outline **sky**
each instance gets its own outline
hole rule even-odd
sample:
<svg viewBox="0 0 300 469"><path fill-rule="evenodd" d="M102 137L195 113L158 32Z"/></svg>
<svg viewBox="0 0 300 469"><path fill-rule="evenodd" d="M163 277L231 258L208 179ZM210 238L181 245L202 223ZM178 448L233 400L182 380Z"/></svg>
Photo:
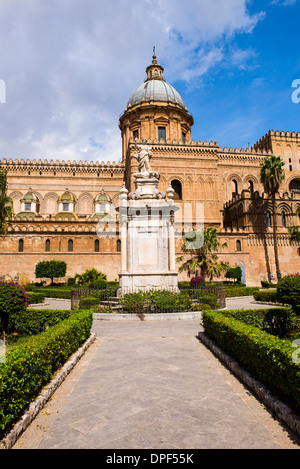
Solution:
<svg viewBox="0 0 300 469"><path fill-rule="evenodd" d="M164 77L181 95L195 122L191 137L196 141L218 141L221 147L245 148L252 145L270 130L300 131L300 100L291 100L300 86L300 27L300 0L166 0L0 0L0 158L120 162L121 156L121 135L117 124L131 94L146 78L145 68L152 62L152 52L155 45L158 62L165 68Z"/></svg>

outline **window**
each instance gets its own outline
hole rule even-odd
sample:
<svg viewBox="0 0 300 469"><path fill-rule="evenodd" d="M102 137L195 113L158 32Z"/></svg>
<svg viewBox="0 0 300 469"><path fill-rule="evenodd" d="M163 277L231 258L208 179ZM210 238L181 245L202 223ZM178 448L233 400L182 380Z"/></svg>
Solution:
<svg viewBox="0 0 300 469"><path fill-rule="evenodd" d="M249 183L249 189L252 195L254 192L254 184L252 180L250 180Z"/></svg>
<svg viewBox="0 0 300 469"><path fill-rule="evenodd" d="M236 242L236 250L237 252L241 252L242 250L241 242L242 241L238 240Z"/></svg>
<svg viewBox="0 0 300 469"><path fill-rule="evenodd" d="M25 211L31 211L31 203L27 203L26 201L25 206Z"/></svg>
<svg viewBox="0 0 300 469"><path fill-rule="evenodd" d="M139 130L134 130L133 133L133 137L134 139L138 139L139 137Z"/></svg>
<svg viewBox="0 0 300 469"><path fill-rule="evenodd" d="M182 198L182 186L181 182L177 180L173 180L172 182L171 180L171 185L175 192L174 197L175 200L181 200Z"/></svg>
<svg viewBox="0 0 300 469"><path fill-rule="evenodd" d="M291 193L300 193L300 180L298 179L294 179L296 180L291 181L289 188Z"/></svg>
<svg viewBox="0 0 300 469"><path fill-rule="evenodd" d="M68 212L69 210L69 203L63 203L63 210L64 212Z"/></svg>
<svg viewBox="0 0 300 469"><path fill-rule="evenodd" d="M286 214L283 210L282 213L282 226L285 228L287 226L286 219Z"/></svg>
<svg viewBox="0 0 300 469"><path fill-rule="evenodd" d="M73 241L71 238L68 242L68 252L73 252Z"/></svg>
<svg viewBox="0 0 300 469"><path fill-rule="evenodd" d="M23 252L24 250L24 240L22 239L20 239L18 243L18 252Z"/></svg>
<svg viewBox="0 0 300 469"><path fill-rule="evenodd" d="M158 127L158 139L160 142L161 138L162 140L166 140L166 127Z"/></svg>
<svg viewBox="0 0 300 469"><path fill-rule="evenodd" d="M121 252L121 241L119 238L117 241L117 252Z"/></svg>
<svg viewBox="0 0 300 469"><path fill-rule="evenodd" d="M45 250L46 252L50 252L50 241L48 238L45 242Z"/></svg>
<svg viewBox="0 0 300 469"><path fill-rule="evenodd" d="M267 227L271 227L272 226L271 213L270 211L267 211Z"/></svg>
<svg viewBox="0 0 300 469"><path fill-rule="evenodd" d="M232 195L233 197L238 194L238 184L236 180L232 180L232 191L233 189Z"/></svg>
<svg viewBox="0 0 300 469"><path fill-rule="evenodd" d="M156 69L154 72L154 77L157 78L158 76L158 72Z"/></svg>
<svg viewBox="0 0 300 469"><path fill-rule="evenodd" d="M99 252L100 250L99 240L97 238L94 243L94 252Z"/></svg>
<svg viewBox="0 0 300 469"><path fill-rule="evenodd" d="M182 132L182 140L185 145L186 142L186 133L184 132Z"/></svg>

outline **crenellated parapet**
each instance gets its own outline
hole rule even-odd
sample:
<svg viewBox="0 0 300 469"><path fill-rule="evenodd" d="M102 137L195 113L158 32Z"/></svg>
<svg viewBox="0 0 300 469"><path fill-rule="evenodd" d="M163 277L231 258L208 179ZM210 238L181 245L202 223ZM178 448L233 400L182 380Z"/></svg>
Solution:
<svg viewBox="0 0 300 469"><path fill-rule="evenodd" d="M7 170L8 172L21 173L30 175L32 174L43 175L47 174L52 175L61 174L63 173L72 175L81 174L90 175L105 174L124 174L124 165L121 163L112 162L75 161L71 162L70 160L66 161L52 160L20 159L9 159L3 158L0 162L0 167Z"/></svg>
<svg viewBox="0 0 300 469"><path fill-rule="evenodd" d="M254 149L260 151L264 150L274 152L274 144L279 142L283 144L293 144L300 145L300 132L278 131L271 130L265 134L260 140L255 143Z"/></svg>

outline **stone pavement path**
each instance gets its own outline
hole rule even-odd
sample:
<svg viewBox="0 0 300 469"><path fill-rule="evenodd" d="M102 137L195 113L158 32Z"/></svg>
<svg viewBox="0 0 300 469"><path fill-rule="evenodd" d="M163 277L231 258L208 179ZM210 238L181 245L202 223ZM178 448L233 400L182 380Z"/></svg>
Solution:
<svg viewBox="0 0 300 469"><path fill-rule="evenodd" d="M148 321L133 322L125 321L94 321L93 330L97 335L96 340L53 396L43 410L15 444L14 449L170 449L281 449L300 448L300 442L294 439L230 373L196 337L201 328L197 320Z"/></svg>

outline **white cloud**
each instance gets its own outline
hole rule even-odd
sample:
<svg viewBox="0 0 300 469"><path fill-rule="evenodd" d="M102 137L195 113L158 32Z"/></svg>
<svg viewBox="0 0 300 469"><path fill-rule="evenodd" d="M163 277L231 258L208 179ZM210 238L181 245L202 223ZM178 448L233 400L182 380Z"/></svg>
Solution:
<svg viewBox="0 0 300 469"><path fill-rule="evenodd" d="M152 46L156 46L158 58L166 70L166 79L170 81L175 79L187 80L198 79L226 57L228 50L224 45L238 33L251 33L257 22L263 18L263 12L253 16L248 13L246 0L190 0L186 2L178 0L116 0L26 0L3 0L0 4L0 45L2 43L0 77L6 83L6 104L1 104L0 157L34 157L77 160L85 159L118 161L122 155L118 119L124 108L131 93L145 79L145 68L151 62ZM236 50L232 57L238 66L247 60L249 52Z"/></svg>

